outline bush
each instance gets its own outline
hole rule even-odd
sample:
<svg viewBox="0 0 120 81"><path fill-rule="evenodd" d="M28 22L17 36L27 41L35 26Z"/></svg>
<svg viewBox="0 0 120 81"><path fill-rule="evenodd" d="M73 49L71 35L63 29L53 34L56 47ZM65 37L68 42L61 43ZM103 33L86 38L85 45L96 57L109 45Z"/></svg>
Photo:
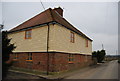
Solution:
<svg viewBox="0 0 120 81"><path fill-rule="evenodd" d="M97 51L92 52L92 56L93 58L97 58L97 62L100 63L102 63L103 59L104 61L105 55L106 55L105 50L101 50L100 52L99 50Z"/></svg>

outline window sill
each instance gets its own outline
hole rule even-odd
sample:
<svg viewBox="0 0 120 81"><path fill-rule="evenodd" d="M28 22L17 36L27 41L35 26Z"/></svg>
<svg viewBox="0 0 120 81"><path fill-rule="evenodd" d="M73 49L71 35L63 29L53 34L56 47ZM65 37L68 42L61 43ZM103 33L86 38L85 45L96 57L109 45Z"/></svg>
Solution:
<svg viewBox="0 0 120 81"><path fill-rule="evenodd" d="M73 64L73 62L68 62L69 64Z"/></svg>
<svg viewBox="0 0 120 81"><path fill-rule="evenodd" d="M27 39L32 39L30 38L24 38Z"/></svg>
<svg viewBox="0 0 120 81"><path fill-rule="evenodd" d="M32 60L25 60L28 61L34 61Z"/></svg>

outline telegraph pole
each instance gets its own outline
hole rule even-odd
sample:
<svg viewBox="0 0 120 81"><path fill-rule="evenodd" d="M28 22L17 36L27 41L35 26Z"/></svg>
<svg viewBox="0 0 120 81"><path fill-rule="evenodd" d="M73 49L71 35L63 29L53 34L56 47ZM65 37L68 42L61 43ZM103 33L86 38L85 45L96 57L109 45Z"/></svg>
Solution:
<svg viewBox="0 0 120 81"><path fill-rule="evenodd" d="M104 50L104 47L102 43L102 50Z"/></svg>

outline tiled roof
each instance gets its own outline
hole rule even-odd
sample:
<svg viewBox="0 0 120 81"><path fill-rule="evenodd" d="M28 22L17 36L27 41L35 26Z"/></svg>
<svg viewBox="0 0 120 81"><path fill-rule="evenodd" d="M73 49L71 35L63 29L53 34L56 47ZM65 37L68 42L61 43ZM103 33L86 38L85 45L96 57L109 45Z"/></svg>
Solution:
<svg viewBox="0 0 120 81"><path fill-rule="evenodd" d="M46 23L51 22L53 21L58 23L73 31L88 39L92 41L91 39L84 34L79 30L77 29L73 26L64 18L60 15L58 14L60 13L56 13L58 12L53 9L50 8L41 13L32 18L25 22L14 28L9 31L10 32L18 31L19 30L34 26Z"/></svg>

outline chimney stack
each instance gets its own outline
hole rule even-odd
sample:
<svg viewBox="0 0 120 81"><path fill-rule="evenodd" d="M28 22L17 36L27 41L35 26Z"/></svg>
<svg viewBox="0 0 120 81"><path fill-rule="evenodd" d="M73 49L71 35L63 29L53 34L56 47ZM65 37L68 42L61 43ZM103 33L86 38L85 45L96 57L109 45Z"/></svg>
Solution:
<svg viewBox="0 0 120 81"><path fill-rule="evenodd" d="M60 7L56 8L53 9L58 12L58 14L62 16L63 18L63 9Z"/></svg>

